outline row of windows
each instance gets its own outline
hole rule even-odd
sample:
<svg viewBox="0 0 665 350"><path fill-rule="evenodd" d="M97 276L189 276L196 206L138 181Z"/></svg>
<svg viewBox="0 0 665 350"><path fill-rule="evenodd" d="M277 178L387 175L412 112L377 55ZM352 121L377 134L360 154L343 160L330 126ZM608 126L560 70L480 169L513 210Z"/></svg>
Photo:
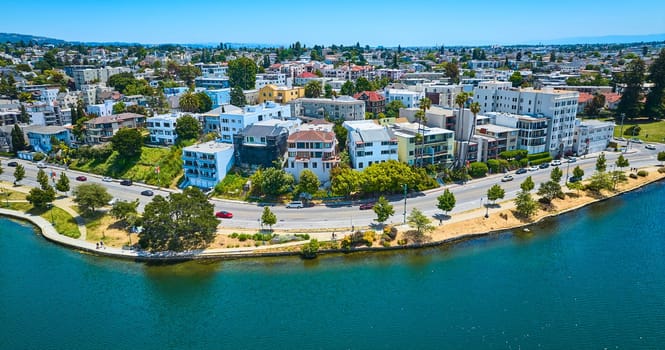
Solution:
<svg viewBox="0 0 665 350"><path fill-rule="evenodd" d="M300 142L294 143L292 142L288 144L289 149L290 148L309 149L317 149L330 148L332 147L332 143L310 142Z"/></svg>

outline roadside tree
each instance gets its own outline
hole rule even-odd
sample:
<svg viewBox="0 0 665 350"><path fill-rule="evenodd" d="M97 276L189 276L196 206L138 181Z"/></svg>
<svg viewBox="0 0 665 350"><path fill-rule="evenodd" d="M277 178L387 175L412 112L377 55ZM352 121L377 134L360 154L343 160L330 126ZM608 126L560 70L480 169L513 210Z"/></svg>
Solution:
<svg viewBox="0 0 665 350"><path fill-rule="evenodd" d="M121 159L130 159L141 155L143 142L143 137L141 133L138 129L130 128L120 128L111 139L112 149L118 152Z"/></svg>
<svg viewBox="0 0 665 350"><path fill-rule="evenodd" d="M625 167L628 167L630 164L628 160L621 153L617 159L615 163L617 167L621 170Z"/></svg>
<svg viewBox="0 0 665 350"><path fill-rule="evenodd" d="M137 209L139 204L138 200L130 202L124 201L118 201L114 203L110 211L110 215L116 219L121 221L124 223L125 227L129 227L133 226L138 218L138 214Z"/></svg>
<svg viewBox="0 0 665 350"><path fill-rule="evenodd" d="M48 188L44 190L39 188L32 188L29 193L26 197L26 200L30 203L35 207L40 208L47 208L49 204L55 200L55 192L52 187L48 186Z"/></svg>
<svg viewBox="0 0 665 350"><path fill-rule="evenodd" d="M525 218L529 219L535 214L538 209L538 203L533 199L528 191L521 190L515 199L516 210L519 215Z"/></svg>
<svg viewBox="0 0 665 350"><path fill-rule="evenodd" d="M60 176L55 186L57 191L65 193L69 191L70 189L70 183L68 178L64 172L61 172Z"/></svg>
<svg viewBox="0 0 665 350"><path fill-rule="evenodd" d="M493 186L489 188L487 192L487 196L488 200L493 201L494 203L499 199L503 199L505 195L505 191L500 185L496 184L493 185Z"/></svg>
<svg viewBox="0 0 665 350"><path fill-rule="evenodd" d="M603 152L598 157L596 161L596 165L595 167L597 172L602 172L606 171L606 166L607 168L606 162L606 158Z"/></svg>
<svg viewBox="0 0 665 350"><path fill-rule="evenodd" d="M419 235L430 231L435 228L431 225L431 220L418 209L414 208L409 216L407 220L410 226L415 226Z"/></svg>
<svg viewBox="0 0 665 350"><path fill-rule="evenodd" d="M74 201L79 207L83 213L88 215L94 213L96 209L105 206L113 198L102 185L93 183L91 184L82 184L75 188L73 192L74 197Z"/></svg>
<svg viewBox="0 0 665 350"><path fill-rule="evenodd" d="M277 218L275 214L272 212L268 206L265 206L262 213L261 220L261 225L268 225L271 230L272 226L277 223Z"/></svg>
<svg viewBox="0 0 665 350"><path fill-rule="evenodd" d="M528 176L520 185L521 190L525 192L529 192L535 188L535 184L533 181L531 176Z"/></svg>
<svg viewBox="0 0 665 350"><path fill-rule="evenodd" d="M376 221L382 224L391 216L394 215L394 209L392 205L388 201L385 197L381 196L376 203L373 208L374 213L377 215Z"/></svg>
<svg viewBox="0 0 665 350"><path fill-rule="evenodd" d="M456 203L456 199L453 193L446 189L441 195L437 197L437 208L443 211L447 215L449 211L450 211L454 208Z"/></svg>
<svg viewBox="0 0 665 350"><path fill-rule="evenodd" d="M553 168L550 174L550 179L555 182L558 183L559 183L561 179L563 174L562 170L558 167L553 167Z"/></svg>
<svg viewBox="0 0 665 350"><path fill-rule="evenodd" d="M17 164L17 165L14 171L14 177L15 179L14 184L18 184L19 182L25 178L25 169L22 164Z"/></svg>

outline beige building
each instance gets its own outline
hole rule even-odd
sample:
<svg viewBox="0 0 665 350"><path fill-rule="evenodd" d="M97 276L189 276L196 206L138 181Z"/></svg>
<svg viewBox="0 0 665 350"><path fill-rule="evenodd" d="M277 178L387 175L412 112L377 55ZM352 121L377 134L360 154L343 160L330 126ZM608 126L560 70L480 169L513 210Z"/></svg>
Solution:
<svg viewBox="0 0 665 350"><path fill-rule="evenodd" d="M305 92L303 87L294 87L290 88L285 86L279 86L270 84L265 86L258 91L258 103L263 103L267 101L273 101L281 104L285 104L295 99L305 97Z"/></svg>

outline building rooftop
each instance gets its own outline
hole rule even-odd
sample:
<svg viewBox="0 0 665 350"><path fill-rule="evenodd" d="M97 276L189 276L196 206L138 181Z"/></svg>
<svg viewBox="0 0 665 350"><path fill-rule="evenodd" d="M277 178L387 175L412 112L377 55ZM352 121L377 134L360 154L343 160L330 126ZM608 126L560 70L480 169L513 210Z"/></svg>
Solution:
<svg viewBox="0 0 665 350"><path fill-rule="evenodd" d="M498 125L490 124L482 124L484 125L480 125L476 126L476 130L482 130L482 129L495 133L500 133L518 131L519 129L502 126Z"/></svg>
<svg viewBox="0 0 665 350"><path fill-rule="evenodd" d="M66 130L68 130L67 129L61 126L49 126L33 125L29 125L31 126L26 126L23 131L27 133L49 134L57 134Z"/></svg>
<svg viewBox="0 0 665 350"><path fill-rule="evenodd" d="M145 116L141 114L131 113L121 113L116 115L104 116L95 118L88 121L85 123L95 124L99 124L110 123L116 121L121 121L138 118L145 118Z"/></svg>
<svg viewBox="0 0 665 350"><path fill-rule="evenodd" d="M292 134L288 138L288 142L294 142L305 141L310 142L314 141L329 142L333 142L335 139L335 135L332 131L318 130L299 130Z"/></svg>
<svg viewBox="0 0 665 350"><path fill-rule="evenodd" d="M183 151L203 153L215 153L229 150L233 150L233 145L228 143L223 143L215 141L209 141L209 142L197 144L183 148Z"/></svg>

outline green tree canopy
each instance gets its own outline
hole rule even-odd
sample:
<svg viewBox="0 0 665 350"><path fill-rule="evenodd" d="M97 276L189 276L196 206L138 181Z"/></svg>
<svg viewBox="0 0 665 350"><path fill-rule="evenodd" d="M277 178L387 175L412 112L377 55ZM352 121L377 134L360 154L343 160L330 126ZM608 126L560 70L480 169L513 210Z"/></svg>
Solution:
<svg viewBox="0 0 665 350"><path fill-rule="evenodd" d="M43 169L39 169L37 173L37 182L39 183L42 190L46 190L50 187L51 187L49 184L49 180L48 176Z"/></svg>
<svg viewBox="0 0 665 350"><path fill-rule="evenodd" d="M553 168L550 174L550 179L555 182L559 183L561 179L563 174L562 170L558 167L553 167Z"/></svg>
<svg viewBox="0 0 665 350"><path fill-rule="evenodd" d="M528 218L532 217L538 209L538 203L533 199L528 191L520 191L515 199L516 212L523 217Z"/></svg>
<svg viewBox="0 0 665 350"><path fill-rule="evenodd" d="M654 86L650 91L647 96L645 107L645 114L649 116L649 117L661 119L665 118L665 49L661 49L657 59L649 66L649 75L648 80L655 84Z"/></svg>
<svg viewBox="0 0 665 350"><path fill-rule="evenodd" d="M113 105L112 112L114 114L118 114L122 113L126 111L126 104L125 106L124 102L118 102Z"/></svg>
<svg viewBox="0 0 665 350"><path fill-rule="evenodd" d="M410 226L416 227L417 232L420 234L433 230L435 228L431 224L431 219L425 215L418 208L414 208L411 212L407 219Z"/></svg>
<svg viewBox="0 0 665 350"><path fill-rule="evenodd" d="M309 169L304 169L300 174L298 185L298 193L307 193L313 196L317 192L320 186L320 182L316 174Z"/></svg>
<svg viewBox="0 0 665 350"><path fill-rule="evenodd" d="M119 156L124 159L129 159L140 155L142 151L143 137L141 133L138 129L130 128L120 128L111 139L112 149L118 152Z"/></svg>
<svg viewBox="0 0 665 350"><path fill-rule="evenodd" d="M394 215L395 212L393 207L384 196L380 196L373 208L374 213L377 215L377 222L383 224L390 216Z"/></svg>
<svg viewBox="0 0 665 350"><path fill-rule="evenodd" d="M186 112L194 113L199 111L199 100L198 96L189 91L179 97L179 106L181 111Z"/></svg>
<svg viewBox="0 0 665 350"><path fill-rule="evenodd" d="M32 188L27 196L26 195L26 200L31 203L34 207L41 208L46 208L51 203L55 200L55 192L52 187L49 186L46 190L39 188Z"/></svg>
<svg viewBox="0 0 665 350"><path fill-rule="evenodd" d="M198 120L190 115L185 115L177 119L175 130L177 136L179 141L185 140L196 139L198 138L201 132L201 126Z"/></svg>
<svg viewBox="0 0 665 350"><path fill-rule="evenodd" d="M137 210L139 203L138 199L134 201L116 201L113 205L109 213L112 217L125 223L125 226L133 226L138 218L138 214Z"/></svg>
<svg viewBox="0 0 665 350"><path fill-rule="evenodd" d="M27 147L24 134L20 127L19 128L18 124L14 124L14 126L11 132L11 135L12 149L16 155L19 151L25 150Z"/></svg>
<svg viewBox="0 0 665 350"><path fill-rule="evenodd" d="M92 214L98 208L105 206L113 197L107 192L106 188L99 184L92 183L90 184L83 184L76 187L73 192L74 197L74 201L85 214Z"/></svg>
<svg viewBox="0 0 665 350"><path fill-rule="evenodd" d="M322 89L321 82L318 80L311 80L306 84L304 88L305 90L305 97L310 98L316 98L320 97L322 93Z"/></svg>
<svg viewBox="0 0 665 350"><path fill-rule="evenodd" d="M573 176L581 180L585 173L583 169L579 166L576 166L573 170Z"/></svg>
<svg viewBox="0 0 665 350"><path fill-rule="evenodd" d="M487 199L494 202L499 199L503 199L505 195L505 191L500 185L496 184L495 184L489 188L487 192Z"/></svg>
<svg viewBox="0 0 665 350"><path fill-rule="evenodd" d="M488 168L487 164L486 164L482 162L471 162L469 166L469 175L470 175L475 178L484 177L487 173L489 169Z"/></svg>
<svg viewBox="0 0 665 350"><path fill-rule="evenodd" d="M386 104L385 113L386 117L390 118L394 118L399 117L399 112L400 108L405 108L406 106L399 100L394 100Z"/></svg>
<svg viewBox="0 0 665 350"><path fill-rule="evenodd" d="M266 206L265 206L262 213L261 220L261 224L264 225L268 225L272 230L272 226L276 224L277 222L277 218L275 214L270 210L270 207Z"/></svg>
<svg viewBox="0 0 665 350"><path fill-rule="evenodd" d="M340 95L348 96L352 96L354 94L355 88L353 82L352 82L348 80L341 86L340 93Z"/></svg>
<svg viewBox="0 0 665 350"><path fill-rule="evenodd" d="M64 172L61 172L60 176L55 186L57 191L64 192L68 192L70 189L70 182L68 178Z"/></svg>
<svg viewBox="0 0 665 350"><path fill-rule="evenodd" d="M203 113L207 112L211 110L213 105L212 99L204 92L199 92L193 95L197 98L197 103L198 107L197 112L202 113Z"/></svg>
<svg viewBox="0 0 665 350"><path fill-rule="evenodd" d="M642 96L642 84L643 84L646 70L644 61L639 58L636 58L627 64L623 73L619 80L626 85L623 92L617 108L617 113L625 113L626 117L631 118L637 118L641 109L640 105Z"/></svg>
<svg viewBox="0 0 665 350"><path fill-rule="evenodd" d="M437 208L445 212L447 216L448 212L454 208L456 203L456 199L453 193L451 192L447 189L445 189L444 193L441 195L437 197Z"/></svg>
<svg viewBox="0 0 665 350"><path fill-rule="evenodd" d="M246 57L240 57L240 58L230 61L228 67L229 82L232 88L238 86L244 90L250 90L255 88L255 84L257 69L257 67L254 61Z"/></svg>
<svg viewBox="0 0 665 350"><path fill-rule="evenodd" d="M620 154L615 163L617 167L618 167L621 169L630 165L629 161L622 155L624 154Z"/></svg>
<svg viewBox="0 0 665 350"><path fill-rule="evenodd" d="M529 192L535 188L535 184L533 181L531 176L529 176L520 184L520 188L525 192Z"/></svg>
<svg viewBox="0 0 665 350"><path fill-rule="evenodd" d="M539 195L547 202L551 202L555 198L563 198L563 192L560 185L557 181L551 180L544 183L541 183L537 193Z"/></svg>
<svg viewBox="0 0 665 350"><path fill-rule="evenodd" d="M239 107L243 107L247 104L245 95L244 94L243 90L240 86L236 86L231 89L230 96L230 103L235 106Z"/></svg>
<svg viewBox="0 0 665 350"><path fill-rule="evenodd" d="M14 176L15 180L14 183L16 184L20 182L21 180L25 178L25 169L23 165L19 163L16 167L14 171Z"/></svg>
<svg viewBox="0 0 665 350"><path fill-rule="evenodd" d="M606 158L603 152L597 158L595 168L596 166L596 171L601 172L607 171L606 170Z"/></svg>

